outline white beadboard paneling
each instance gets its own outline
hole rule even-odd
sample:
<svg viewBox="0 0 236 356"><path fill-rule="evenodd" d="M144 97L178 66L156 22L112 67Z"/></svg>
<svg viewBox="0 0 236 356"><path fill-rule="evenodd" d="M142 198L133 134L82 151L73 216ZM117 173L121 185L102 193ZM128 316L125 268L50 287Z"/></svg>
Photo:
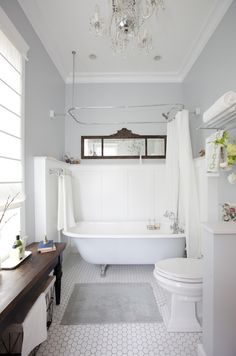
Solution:
<svg viewBox="0 0 236 356"><path fill-rule="evenodd" d="M207 182L208 178L206 174L206 168L205 159L203 158L198 158L194 160L194 162L196 175L198 192L200 211L200 221L203 222L207 221L208 213L208 191L207 187L208 183Z"/></svg>
<svg viewBox="0 0 236 356"><path fill-rule="evenodd" d="M125 172L121 167L116 169L108 170L107 169L102 171L102 220L125 220L127 212L126 201L125 197L126 195Z"/></svg>
<svg viewBox="0 0 236 356"><path fill-rule="evenodd" d="M73 195L76 221L84 220L87 221L107 221L134 220L163 219L163 215L166 208L166 195L167 189L165 181L165 164L157 164L141 165L137 164L111 165L97 165L71 165L69 168L72 172ZM36 230L35 235L37 239L41 239L45 233L50 238L57 240L57 177L48 173L49 168L68 167L64 162L57 161L43 157L35 158L35 202L36 206L35 215ZM195 165L199 196L201 221L207 221L209 214L209 202L213 199L208 189L209 183L205 173L205 159L195 159Z"/></svg>
<svg viewBox="0 0 236 356"><path fill-rule="evenodd" d="M58 206L58 177L55 175L51 175L48 173L50 168L58 168L56 167L63 168L63 167L59 166L57 160L56 162L55 160L55 166L51 161L47 159L46 162L46 222L47 220L46 234L48 238L52 238L55 242L55 240L58 234L57 231Z"/></svg>
<svg viewBox="0 0 236 356"><path fill-rule="evenodd" d="M75 216L77 221L82 220L102 220L102 176L101 172L95 169L93 171L92 169L86 170L81 169L80 171L74 170L73 186L74 192L74 196Z"/></svg>
<svg viewBox="0 0 236 356"><path fill-rule="evenodd" d="M209 179L206 174L206 166L205 159L204 157L200 157L195 159L194 160L194 164L196 175L198 194L199 203L200 219L201 223L206 222L209 218L209 212L211 209L211 204L209 199L210 197L208 186L209 181L207 180ZM202 250L202 245L203 231L201 228L201 233L200 240L201 252Z"/></svg>
<svg viewBox="0 0 236 356"><path fill-rule="evenodd" d="M35 157L34 160L34 189L35 211L34 210L35 217L35 240L37 241L42 239L46 233L46 177L45 173L46 169L46 160L41 157Z"/></svg>
<svg viewBox="0 0 236 356"><path fill-rule="evenodd" d="M161 165L157 165L159 166L155 167L154 174L154 202L155 200L154 215L155 219L162 220L163 218L164 213L166 210L166 203L167 189L165 181L166 183L166 178L165 174L166 174L165 168L165 164Z"/></svg>
<svg viewBox="0 0 236 356"><path fill-rule="evenodd" d="M164 164L156 165L155 164L147 165L98 165L89 165L72 166L75 208L75 216L77 220L102 220L107 221L116 220L144 220L162 217L165 206L165 185Z"/></svg>
<svg viewBox="0 0 236 356"><path fill-rule="evenodd" d="M128 220L133 220L154 218L154 167L145 166L141 166L137 167L127 168L127 216Z"/></svg>

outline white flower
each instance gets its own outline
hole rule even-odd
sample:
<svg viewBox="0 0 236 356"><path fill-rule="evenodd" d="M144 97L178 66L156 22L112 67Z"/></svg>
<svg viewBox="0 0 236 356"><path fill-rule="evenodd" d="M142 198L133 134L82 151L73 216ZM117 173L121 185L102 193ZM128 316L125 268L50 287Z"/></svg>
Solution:
<svg viewBox="0 0 236 356"><path fill-rule="evenodd" d="M220 163L220 167L223 168L227 167L228 165L227 161L222 162Z"/></svg>
<svg viewBox="0 0 236 356"><path fill-rule="evenodd" d="M222 162L221 161L220 166L221 168L226 171L232 170L232 167L228 165L228 162L226 161Z"/></svg>
<svg viewBox="0 0 236 356"><path fill-rule="evenodd" d="M236 184L236 173L232 173L227 177L229 178L227 178L230 184Z"/></svg>

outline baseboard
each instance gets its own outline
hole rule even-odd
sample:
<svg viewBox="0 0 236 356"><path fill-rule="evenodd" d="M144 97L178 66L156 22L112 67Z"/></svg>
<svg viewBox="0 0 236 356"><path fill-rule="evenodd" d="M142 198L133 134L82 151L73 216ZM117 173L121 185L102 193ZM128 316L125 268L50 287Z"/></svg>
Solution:
<svg viewBox="0 0 236 356"><path fill-rule="evenodd" d="M198 344L198 356L207 356L204 350L203 345L204 344Z"/></svg>

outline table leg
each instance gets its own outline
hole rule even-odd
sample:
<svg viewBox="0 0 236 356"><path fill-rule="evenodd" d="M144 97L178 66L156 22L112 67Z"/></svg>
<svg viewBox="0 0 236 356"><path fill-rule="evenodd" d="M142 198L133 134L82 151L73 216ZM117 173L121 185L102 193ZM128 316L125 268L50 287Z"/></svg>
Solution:
<svg viewBox="0 0 236 356"><path fill-rule="evenodd" d="M56 305L58 305L60 304L61 292L61 283L62 271L61 256L58 256L58 262L54 269L54 274L56 277L55 285L55 289Z"/></svg>

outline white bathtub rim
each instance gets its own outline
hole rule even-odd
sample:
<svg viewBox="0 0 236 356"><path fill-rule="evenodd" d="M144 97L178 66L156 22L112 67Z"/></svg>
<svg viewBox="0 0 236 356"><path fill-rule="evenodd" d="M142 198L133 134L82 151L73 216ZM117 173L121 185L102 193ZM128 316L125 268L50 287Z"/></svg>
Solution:
<svg viewBox="0 0 236 356"><path fill-rule="evenodd" d="M172 239L181 238L187 238L185 233L178 234L174 234L168 231L163 232L162 230L145 230L141 233L135 232L123 232L115 231L117 232L106 231L103 233L95 233L91 230L82 233L78 231L80 226L78 225L82 224L82 226L88 224L88 226L106 224L104 225L119 224L132 224L144 226L146 225L145 222L135 221L116 221L118 222L110 221L109 222L103 221L100 222L96 221L80 221L75 226L63 231L64 235L69 237L86 239L90 238L99 239L115 238L119 239L122 238L126 239L129 238L131 239L136 238L140 239L141 238L147 239L166 238L174 238ZM167 225L166 223L162 226Z"/></svg>
<svg viewBox="0 0 236 356"><path fill-rule="evenodd" d="M63 229L63 234L66 236L76 238L89 239L87 238L102 239L106 239L113 238L122 239L120 238L126 239L131 238L129 239L135 238L142 239L140 238L147 239L167 238L169 239L174 238L172 239L180 238L184 238L187 236L184 234L169 234L171 233L159 234L152 235L144 234L138 235L134 233L134 234L107 234L102 234L104 235L98 234L81 234L69 231L64 231Z"/></svg>

